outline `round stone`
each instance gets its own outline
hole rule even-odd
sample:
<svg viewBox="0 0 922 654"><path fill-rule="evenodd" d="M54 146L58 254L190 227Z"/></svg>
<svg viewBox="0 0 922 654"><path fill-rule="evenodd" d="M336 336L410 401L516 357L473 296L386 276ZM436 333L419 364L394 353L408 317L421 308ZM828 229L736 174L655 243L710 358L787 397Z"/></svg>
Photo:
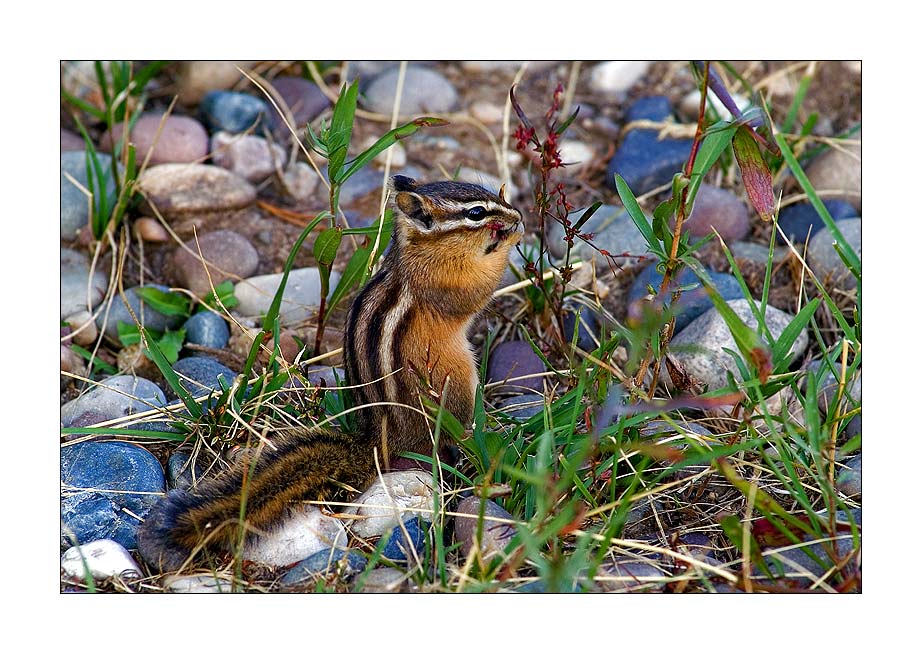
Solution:
<svg viewBox="0 0 922 654"><path fill-rule="evenodd" d="M64 128L60 128L60 148L61 152L74 151L84 151L86 146L85 140L82 136Z"/></svg>
<svg viewBox="0 0 922 654"><path fill-rule="evenodd" d="M529 343L525 341L507 341L497 345L490 356L487 371L487 383L505 382L497 387L496 392L513 392L518 393L524 390L531 390L541 393L544 387L544 376L540 373L545 373L547 369L543 361L534 351ZM527 377L522 380L518 377Z"/></svg>
<svg viewBox="0 0 922 654"><path fill-rule="evenodd" d="M599 345L598 341L600 337L599 325L594 311L584 306L568 307L563 316L564 339L568 343L573 343L575 334L577 347L587 352L593 352Z"/></svg>
<svg viewBox="0 0 922 654"><path fill-rule="evenodd" d="M207 93L213 90L220 90L229 89L244 77L238 69L247 70L255 61L228 61L185 61L180 67L178 90L180 102L187 105L194 105L199 104Z"/></svg>
<svg viewBox="0 0 922 654"><path fill-rule="evenodd" d="M857 280L847 268L835 248L837 237L828 229L822 229L814 237L808 246L807 259L808 264L821 283L828 289L832 287L845 290L854 289L857 284ZM855 252L860 262L861 256L861 218L852 218L839 221L836 225L843 238Z"/></svg>
<svg viewBox="0 0 922 654"><path fill-rule="evenodd" d="M181 387L194 396L198 396L216 391L221 392L221 378L228 387L233 384L236 374L230 369L209 356L196 356L179 359L171 368L179 375Z"/></svg>
<svg viewBox="0 0 922 654"><path fill-rule="evenodd" d="M230 171L251 182L261 182L278 170L283 169L287 161L287 153L283 148L259 136L238 134L222 131L214 134L211 141L211 157L214 164Z"/></svg>
<svg viewBox="0 0 922 654"><path fill-rule="evenodd" d="M419 470L409 470L384 473L355 501L357 508L353 509L358 517L351 523L350 530L357 535L364 538L379 536L413 516L427 516L432 509L433 495L433 479L431 473Z"/></svg>
<svg viewBox="0 0 922 654"><path fill-rule="evenodd" d="M155 206L164 217L171 217L192 213L240 209L252 204L256 198L256 191L248 181L237 175L218 166L202 164L162 164L146 169L139 179L138 186L145 194L149 203Z"/></svg>
<svg viewBox="0 0 922 654"><path fill-rule="evenodd" d="M382 556L397 563L408 563L412 564L423 559L425 552L425 542L429 524L421 521L418 517L413 517L392 530L389 538L382 551Z"/></svg>
<svg viewBox="0 0 922 654"><path fill-rule="evenodd" d="M137 237L147 242L164 243L169 241L170 237L166 229L156 220L152 218L142 217L135 220L134 227Z"/></svg>
<svg viewBox="0 0 922 654"><path fill-rule="evenodd" d="M696 195L693 210L683 224L683 229L698 238L705 237L716 231L727 244L746 238L750 230L750 212L748 206L733 193L724 189L702 184Z"/></svg>
<svg viewBox="0 0 922 654"><path fill-rule="evenodd" d="M83 310L66 317L64 321L72 327L71 340L78 345L85 347L92 345L96 340L98 336L98 330L96 326L95 320L89 311Z"/></svg>
<svg viewBox="0 0 922 654"><path fill-rule="evenodd" d="M844 462L837 475L836 480L836 487L839 492L854 498L860 498L861 494L861 453Z"/></svg>
<svg viewBox="0 0 922 654"><path fill-rule="evenodd" d="M203 311L193 315L184 323L183 327L186 331L186 343L193 344L215 349L222 349L226 347L230 336L230 332L227 323L221 316L209 311Z"/></svg>
<svg viewBox="0 0 922 654"><path fill-rule="evenodd" d="M61 239L69 241L75 240L79 230L88 225L89 219L89 209L88 198L83 189L89 191L85 150L79 150L62 152L60 156L61 164L61 189L60 194L61 230ZM111 157L104 153L97 153L98 159L106 177L105 191L109 201L109 207L115 203L115 182L111 174Z"/></svg>
<svg viewBox="0 0 922 654"><path fill-rule="evenodd" d="M131 141L136 147L136 161L140 164L150 155L148 165L155 165L165 163L190 163L202 160L208 155L208 135L201 123L191 117L178 115L170 115L165 118L160 114L146 114L138 118L131 131ZM121 138L124 130L124 123L117 123L111 131L104 134L100 141L100 146L109 152Z"/></svg>
<svg viewBox="0 0 922 654"><path fill-rule="evenodd" d="M812 185L824 200L835 198L846 200L861 209L861 130L847 139L856 143L830 149L820 155L807 166L805 172Z"/></svg>
<svg viewBox="0 0 922 654"><path fill-rule="evenodd" d="M348 541L345 529L340 520L323 514L317 507L310 505L294 505L288 509L282 522L268 532L252 537L245 545L243 555L245 559L259 562L274 566L284 566L299 562L324 549L329 548L345 547Z"/></svg>
<svg viewBox="0 0 922 654"><path fill-rule="evenodd" d="M108 303L99 313L96 320L98 328L104 329L105 335L114 340L118 341L118 323L123 322L129 325L135 325L135 315L144 327L157 331L163 331L177 328L183 321L183 316L168 316L157 311L141 300L138 294L138 289L143 287L131 287L124 292L125 299L119 294L115 294ZM146 286L165 292L170 292L167 286L153 284Z"/></svg>
<svg viewBox="0 0 922 654"><path fill-rule="evenodd" d="M172 256L168 259L165 271L177 286L188 289L203 299L212 293L212 285L217 286L225 281L237 281L254 273L259 265L259 254L253 245L243 236L230 230L219 230L203 234L186 242L175 250Z"/></svg>
<svg viewBox="0 0 922 654"><path fill-rule="evenodd" d="M267 118L271 112L268 104L260 98L244 93L219 90L208 92L202 100L199 109L203 121L211 132L226 131L224 132L238 133L254 129L259 133L263 127L267 125Z"/></svg>
<svg viewBox="0 0 922 654"><path fill-rule="evenodd" d="M304 321L312 316L320 302L320 276L318 268L304 268L290 271L281 303L279 317L282 326L291 326ZM242 281L235 286L235 295L238 300L236 310L240 315L257 317L264 316L269 309L282 280L282 273L251 277ZM330 289L334 289L339 281L340 273L333 271L330 277Z"/></svg>
<svg viewBox="0 0 922 654"><path fill-rule="evenodd" d="M436 71L419 66L407 65L399 106L400 116L423 114L436 114L450 112L457 108L458 94L455 88L446 78ZM364 93L364 105L371 111L390 116L393 112L399 73L399 69L388 69L372 79Z"/></svg>
<svg viewBox="0 0 922 654"><path fill-rule="evenodd" d="M515 418L528 419L540 413L544 410L545 402L545 397L540 394L531 392L500 399L496 404L496 408L511 417Z"/></svg>
<svg viewBox="0 0 922 654"><path fill-rule="evenodd" d="M115 375L104 380L77 398L68 402L61 407L61 423L66 427L84 425L123 417L161 407L166 404L166 398L163 391L154 383L144 378L127 375ZM93 415L93 423L88 423L80 418L85 415Z"/></svg>
<svg viewBox="0 0 922 654"><path fill-rule="evenodd" d="M316 579L320 576L336 572L341 578L349 578L363 571L367 563L367 559L358 552L336 548L326 548L315 553L298 563L285 574L280 581L282 586L293 586Z"/></svg>
<svg viewBox="0 0 922 654"><path fill-rule="evenodd" d="M469 111L472 117L486 124L498 124L503 120L504 112L503 107L485 100L480 100L475 102L470 106Z"/></svg>
<svg viewBox="0 0 922 654"><path fill-rule="evenodd" d="M61 317L69 316L92 309L102 301L108 288L108 277L99 266L91 273L89 256L81 252L63 247L60 252L60 283Z"/></svg>
<svg viewBox="0 0 922 654"><path fill-rule="evenodd" d="M294 199L300 202L306 202L312 199L321 180L320 176L307 162L296 162L292 168L286 169L283 175L283 185L288 194Z"/></svg>
<svg viewBox="0 0 922 654"><path fill-rule="evenodd" d="M779 213L777 223L780 230L794 243L802 243L825 228L825 224L819 214L810 202L798 202L782 209ZM856 217L859 213L850 203L844 200L828 200L823 203L834 222L842 219Z"/></svg>
<svg viewBox="0 0 922 654"><path fill-rule="evenodd" d="M595 65L590 72L589 83L591 88L597 92L607 94L623 94L631 88L647 74L652 62L648 61L607 61Z"/></svg>
<svg viewBox="0 0 922 654"><path fill-rule="evenodd" d="M572 139L563 139L559 145L559 151L561 158L565 165L565 170L567 174L576 175L584 169L595 159L595 152L593 148L587 144L581 141Z"/></svg>
<svg viewBox="0 0 922 654"><path fill-rule="evenodd" d="M72 546L71 537L79 544L104 539L112 539L128 550L137 547L136 534L140 523L165 490L163 470L156 458L144 448L124 442L84 442L62 448L61 457L61 479L64 492L61 503L62 546Z"/></svg>
<svg viewBox="0 0 922 654"><path fill-rule="evenodd" d="M272 80L271 84L287 106L293 117L294 121L293 128L302 128L313 120L330 106L330 102L317 85L301 77L289 76L279 76ZM273 109L270 115L270 122L274 133L281 137L290 137L290 133L278 113Z"/></svg>
<svg viewBox="0 0 922 654"><path fill-rule="evenodd" d="M501 555L516 533L515 521L512 515L492 500L484 500L475 496L470 496L459 502L456 513L454 532L456 542L461 543L461 553L466 559L473 552L478 552L483 561Z"/></svg>
<svg viewBox="0 0 922 654"><path fill-rule="evenodd" d="M87 572L96 580L102 580L117 577L127 581L140 579L143 575L138 565L123 546L111 539L102 539L87 543L83 545L73 546L64 553L61 560L61 567L65 576L77 580L84 580Z"/></svg>
<svg viewBox="0 0 922 654"><path fill-rule="evenodd" d="M635 269L644 265L652 258L645 239L628 214L623 208L612 205L602 205L579 229L583 235L593 235L589 244L582 238L574 237L572 249L572 253L585 261L601 258L600 251L608 252L616 266L628 270ZM552 221L548 230L548 246L552 255L561 258L565 256L568 245L566 241L566 230L556 221ZM583 216L585 209L581 209L570 214L568 219L572 225L578 222Z"/></svg>

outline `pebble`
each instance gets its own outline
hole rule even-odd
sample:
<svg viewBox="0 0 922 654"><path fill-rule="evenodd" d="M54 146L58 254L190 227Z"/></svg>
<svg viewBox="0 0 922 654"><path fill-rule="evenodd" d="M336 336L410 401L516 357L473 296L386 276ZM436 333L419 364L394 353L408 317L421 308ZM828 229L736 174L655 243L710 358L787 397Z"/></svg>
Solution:
<svg viewBox="0 0 922 654"><path fill-rule="evenodd" d="M760 266L763 273L769 259L769 249L767 245L746 241L738 241L729 245L730 251L737 263L747 262L751 264ZM772 259L773 265L777 265L783 261L787 254L787 245L776 241Z"/></svg>
<svg viewBox="0 0 922 654"><path fill-rule="evenodd" d="M190 450L183 448L173 452L167 462L166 472L167 476L167 489L188 490L200 480L206 472L207 468L202 462L200 454L193 460L193 455Z"/></svg>
<svg viewBox="0 0 922 654"><path fill-rule="evenodd" d="M820 281L828 290L833 287L844 290L854 289L857 284L857 280L847 268L833 246L837 240L829 229L823 228L811 239L806 259L810 268ZM861 218L851 218L838 221L836 225L842 236L861 260Z"/></svg>
<svg viewBox="0 0 922 654"><path fill-rule="evenodd" d="M805 243L808 237L812 237L825 228L825 224L819 214L810 202L799 202L782 208L777 219L778 228L794 243ZM856 217L859 213L847 200L824 200L823 203L833 220L837 222L842 219ZM778 243L782 242L779 235Z"/></svg>
<svg viewBox="0 0 922 654"><path fill-rule="evenodd" d="M700 91L696 89L690 92L683 97L679 104L679 110L687 119L697 121L701 96ZM733 117L729 109L725 107L714 91L709 88L707 106L716 111L719 120L730 121ZM740 112L744 112L749 108L751 103L747 98L734 94L730 95Z"/></svg>
<svg viewBox="0 0 922 654"><path fill-rule="evenodd" d="M399 61L393 60L357 60L348 62L347 78L351 82L358 78L360 81L360 88L367 88L369 82L377 76L388 70L392 69L396 70L399 65Z"/></svg>
<svg viewBox="0 0 922 654"><path fill-rule="evenodd" d="M136 534L140 523L166 489L163 471L157 459L144 448L124 442L84 442L64 447L61 452L61 478L63 493L61 502L62 546L72 545L69 538L74 537L78 544L110 538L129 550L137 547Z"/></svg>
<svg viewBox="0 0 922 654"><path fill-rule="evenodd" d="M345 370L339 367L327 366L318 366L314 365L309 367L307 372L308 382L313 386L324 386L328 388L335 388L345 380Z"/></svg>
<svg viewBox="0 0 922 654"><path fill-rule="evenodd" d="M339 519L327 516L315 506L305 504L287 509L288 514L282 523L270 532L251 537L244 547L243 558L274 566L285 566L299 562L326 548L333 547L345 547L348 541L344 525Z"/></svg>
<svg viewBox="0 0 922 654"><path fill-rule="evenodd" d="M528 419L542 412L546 403L544 395L530 392L501 399L496 403L496 408L501 411L514 418Z"/></svg>
<svg viewBox="0 0 922 654"><path fill-rule="evenodd" d="M501 123L504 116L504 107L485 100L480 100L471 104L469 111L472 117L479 121L488 125Z"/></svg>
<svg viewBox="0 0 922 654"><path fill-rule="evenodd" d="M138 181L139 188L163 216L169 218L191 213L240 209L251 205L256 199L256 190L247 180L218 166L203 164L162 164L146 169Z"/></svg>
<svg viewBox="0 0 922 654"><path fill-rule="evenodd" d="M603 592L644 592L661 593L668 579L667 575L661 570L652 564L624 558L620 558L612 562L604 564L597 571L595 581Z"/></svg>
<svg viewBox="0 0 922 654"><path fill-rule="evenodd" d="M775 574L784 577L785 581L793 583L800 587L809 587L818 579L822 579L826 584L835 587L839 574L826 574L836 566L826 548L833 548L841 561L854 549L853 537L849 530L838 533L834 542L808 543L796 547L786 546L782 548L763 549L763 557ZM764 573L753 564L753 575L756 581L764 579ZM854 558L846 568L846 574L853 570L857 565ZM860 517L856 520L860 527ZM807 536L810 541L812 537Z"/></svg>
<svg viewBox="0 0 922 654"><path fill-rule="evenodd" d="M577 347L587 352L592 352L599 346L600 332L597 318L595 312L585 306L564 308L563 320L564 338L567 343L572 343L575 335Z"/></svg>
<svg viewBox="0 0 922 654"><path fill-rule="evenodd" d="M250 182L258 183L284 167L287 161L287 153L282 147L259 136L234 134L220 130L211 137L211 157L214 164L231 171Z"/></svg>
<svg viewBox="0 0 922 654"><path fill-rule="evenodd" d="M62 152L60 156L61 166L61 182L60 201L61 223L61 240L72 241L77 238L77 232L89 223L89 209L88 196L66 176L69 175L85 189L89 191L87 176L85 150L79 150ZM100 164L104 171L109 171L109 178L105 188L109 198L111 207L115 200L115 183L111 176L111 157L104 153L97 153Z"/></svg>
<svg viewBox="0 0 922 654"><path fill-rule="evenodd" d="M283 185L287 193L294 199L300 202L306 202L312 199L320 183L321 179L320 175L306 162L296 162L293 167L286 169L282 176Z"/></svg>
<svg viewBox="0 0 922 654"><path fill-rule="evenodd" d="M847 200L861 210L861 132L859 131L848 139L859 142L854 145L841 146L841 148L831 148L821 154L806 167L805 172L812 185L825 201L832 198ZM832 193L819 193L824 191L831 191Z"/></svg>
<svg viewBox="0 0 922 654"><path fill-rule="evenodd" d="M562 160L566 167L565 169L567 174L576 175L583 171L595 159L595 152L593 148L587 144L581 141L573 139L562 139L559 144L559 152Z"/></svg>
<svg viewBox="0 0 922 654"><path fill-rule="evenodd" d="M315 553L298 563L281 578L280 582L281 586L293 586L316 579L318 575L325 575L336 572L341 578L347 579L363 571L367 563L367 559L356 551L337 548L325 548Z"/></svg>
<svg viewBox="0 0 922 654"><path fill-rule="evenodd" d="M696 238L701 238L712 234L714 229L727 244L744 239L750 233L750 212L748 206L733 193L727 190L701 183L696 196L692 212L683 224L683 229Z"/></svg>
<svg viewBox="0 0 922 654"><path fill-rule="evenodd" d="M843 462L843 467L840 468L836 478L836 487L839 492L854 499L860 499L862 475L861 468L861 454L857 455Z"/></svg>
<svg viewBox="0 0 922 654"><path fill-rule="evenodd" d="M222 349L226 347L229 341L230 333L227 323L221 316L209 311L203 311L193 315L184 323L183 327L186 331L186 343L217 349Z"/></svg>
<svg viewBox="0 0 922 654"><path fill-rule="evenodd" d="M180 378L180 385L188 392L194 396L199 396L213 391L221 392L221 387L219 379L223 379L228 387L232 385L236 377L236 373L210 356L192 356L180 359L171 366Z"/></svg>
<svg viewBox="0 0 922 654"><path fill-rule="evenodd" d="M431 69L415 65L408 65L406 69L400 101L399 112L401 116L447 113L457 108L458 102L458 93L454 86L440 73ZM380 73L371 80L364 92L364 99L362 103L368 110L389 116L393 113L399 72L399 68L390 68Z"/></svg>
<svg viewBox="0 0 922 654"><path fill-rule="evenodd" d="M62 128L60 130L60 152L75 151L84 151L86 146L84 138L80 135L66 129Z"/></svg>
<svg viewBox="0 0 922 654"><path fill-rule="evenodd" d="M614 175L618 174L622 176L635 196L639 196L667 183L671 182L675 173L680 172L687 159L691 149L692 139L658 138L658 129L646 128L644 129L631 129L625 136L609 163L607 171L607 181L614 189ZM644 119L656 121L664 121L671 117L671 110L668 99L663 96L653 96L639 99L628 109L626 122Z"/></svg>
<svg viewBox="0 0 922 654"><path fill-rule="evenodd" d="M135 145L137 162L139 167L149 155L148 165L155 165L165 163L191 163L204 159L208 153L208 134L200 122L188 116L170 115L164 119L162 114L146 114L138 117L131 131L130 141ZM123 137L124 123L117 123L110 132L106 132L100 139L100 147L105 150L111 152L114 144Z"/></svg>
<svg viewBox="0 0 922 654"><path fill-rule="evenodd" d="M607 94L624 94L646 75L652 63L648 61L605 61L594 66L590 72L589 81L590 88L597 92Z"/></svg>
<svg viewBox="0 0 922 654"><path fill-rule="evenodd" d="M737 379L739 375L734 358L724 351L724 347L738 354L739 350L726 324L716 309L712 308L694 320L673 338L670 349L675 359L691 375L714 390L726 386L726 372L730 371ZM765 311L765 323L772 336L777 339L793 318L789 314L769 305ZM726 302L748 327L756 329L758 323L745 299L737 299ZM791 348L795 359L803 353L807 344L807 334L801 331ZM662 376L668 380L668 375Z"/></svg>
<svg viewBox="0 0 922 654"><path fill-rule="evenodd" d="M152 330L161 331L168 329L174 329L181 325L184 320L183 316L167 316L158 312L142 301L137 294L137 290L142 287L136 286L125 290L125 296L128 306L120 294L115 294L106 306L99 313L96 319L97 325L101 330L105 322L105 335L114 340L118 341L118 332L117 325L119 321L132 325L135 324L132 316L127 307L129 306L136 317L143 325ZM145 285L165 292L170 291L168 287L156 284Z"/></svg>
<svg viewBox="0 0 922 654"><path fill-rule="evenodd" d="M113 577L117 577L127 581L140 579L143 575L138 565L122 545L110 539L101 539L78 546L73 546L64 553L61 560L61 565L64 575L76 580L84 580L88 569L90 575L96 580L100 581Z"/></svg>
<svg viewBox="0 0 922 654"><path fill-rule="evenodd" d="M195 105L200 103L205 95L210 91L229 89L244 77L236 67L246 70L256 62L252 61L186 61L181 64L178 85L179 101L187 105Z"/></svg>
<svg viewBox="0 0 922 654"><path fill-rule="evenodd" d="M212 133L222 131L234 133L239 133L253 129L257 133L261 133L263 128L268 124L268 117L274 109L270 109L269 105L261 98L245 93L221 90L207 92L199 105L199 112L204 123Z"/></svg>
<svg viewBox="0 0 922 654"><path fill-rule="evenodd" d="M169 592L178 593L205 594L219 594L232 593L236 590L232 581L212 574L200 574L196 575L169 575L162 580L163 588Z"/></svg>
<svg viewBox="0 0 922 654"><path fill-rule="evenodd" d="M679 272L678 279L674 278L664 298L667 307L671 304L672 289L682 286L697 285L697 287L683 292L675 306L676 320L673 334L677 334L696 318L713 307L713 303L695 274L689 268L684 268ZM632 306L648 295L647 287L652 286L653 290L658 292L664 276L658 271L656 264L651 264L640 272L634 280L628 292L628 302ZM734 276L728 273L719 273L706 269L719 295L727 301L744 298L744 291Z"/></svg>
<svg viewBox="0 0 922 654"><path fill-rule="evenodd" d="M487 371L487 383L501 382L513 378L544 373L547 369L541 358L537 356L529 343L525 341L507 341L497 344L490 356ZM493 392L512 392L519 393L524 390L533 390L541 393L544 388L544 376L535 376L524 379L516 379L495 388Z"/></svg>
<svg viewBox="0 0 922 654"><path fill-rule="evenodd" d="M361 585L359 592L367 594L372 593L393 593L402 592L408 590L408 586L405 572L393 568L384 567L371 570L359 578L356 583L356 589Z"/></svg>
<svg viewBox="0 0 922 654"><path fill-rule="evenodd" d="M134 227L136 236L142 240L149 242L154 242L163 243L168 242L170 238L169 234L163 226L155 219L146 217L141 217L134 221Z"/></svg>
<svg viewBox="0 0 922 654"><path fill-rule="evenodd" d="M259 266L259 254L256 249L244 236L229 230L218 230L199 235L176 248L171 256L167 259L164 272L178 287L185 288L203 298L212 293L212 283L215 287L225 281L238 281L253 274ZM199 257L199 253L207 263L207 267Z"/></svg>
<svg viewBox="0 0 922 654"><path fill-rule="evenodd" d="M585 261L600 258L596 248L610 252L617 266L629 270L642 266L652 257L643 236L624 209L613 205L602 205L580 228L581 233L594 235L591 241L595 248L579 238L574 238L572 253ZM561 258L566 254L565 230L558 222L552 221L548 231L548 246L552 255ZM570 214L568 218L573 225L580 219L585 210L581 209ZM604 263L596 263L603 266L607 269L608 265Z"/></svg>
<svg viewBox="0 0 922 654"><path fill-rule="evenodd" d="M60 285L61 317L70 316L96 307L103 299L108 287L108 278L98 264L91 276L90 269L90 259L85 253L67 248L62 248L60 252Z"/></svg>
<svg viewBox="0 0 922 654"><path fill-rule="evenodd" d="M303 322L313 315L320 302L320 276L318 268L303 268L291 270L287 280L279 315L281 326L290 326ZM244 316L263 316L269 309L282 279L282 273L254 276L235 285L235 295L238 300L236 312ZM340 277L339 272L333 271L330 277L330 290L335 289Z"/></svg>
<svg viewBox="0 0 922 654"><path fill-rule="evenodd" d="M359 517L351 523L350 530L357 535L364 538L383 535L387 531L413 516L427 516L433 507L433 479L431 473L419 470L409 470L384 473L357 499L355 512Z"/></svg>
<svg viewBox="0 0 922 654"><path fill-rule="evenodd" d="M64 427L83 426L147 411L166 405L166 398L163 391L154 383L144 378L126 375L117 375L105 379L82 395L64 404L60 411L61 422ZM92 416L93 422L86 423L86 415Z"/></svg>
<svg viewBox="0 0 922 654"><path fill-rule="evenodd" d="M403 523L402 527L394 527L382 551L382 556L396 563L405 563L413 564L423 559L425 552L426 533L429 527L429 523L421 522L417 516Z"/></svg>
<svg viewBox="0 0 922 654"><path fill-rule="evenodd" d="M98 336L98 330L94 318L90 312L83 310L70 315L64 318L64 322L68 323L72 330L71 337L72 342L85 347L92 345L96 340Z"/></svg>
<svg viewBox="0 0 922 654"><path fill-rule="evenodd" d="M317 85L301 77L291 76L278 76L271 81L271 85L280 96L291 112L294 122L292 126L296 129L304 127L332 105ZM289 138L291 134L278 112L272 109L269 122L274 133L280 138Z"/></svg>
<svg viewBox="0 0 922 654"><path fill-rule="evenodd" d="M455 516L454 534L456 542L461 544L460 552L464 558L468 558L473 551L478 551L481 559L485 561L495 556L502 556L506 548L516 534L516 529L512 515L492 500L484 500L475 496L470 496L459 502L456 511L459 515ZM481 511L484 521L480 522ZM479 539L477 532L481 529Z"/></svg>

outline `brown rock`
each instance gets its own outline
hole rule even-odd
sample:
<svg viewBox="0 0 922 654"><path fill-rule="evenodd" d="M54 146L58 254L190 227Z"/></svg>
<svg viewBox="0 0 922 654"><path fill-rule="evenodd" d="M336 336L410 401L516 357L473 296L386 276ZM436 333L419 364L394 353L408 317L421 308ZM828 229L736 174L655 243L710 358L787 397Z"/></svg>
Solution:
<svg viewBox="0 0 922 654"><path fill-rule="evenodd" d="M217 285L226 280L238 281L252 274L259 264L259 254L246 238L235 232L228 230L219 230L198 236L184 243L184 247L177 248L167 263L167 272L175 283L203 297L211 293L211 284ZM199 250L207 265L207 269L198 256Z"/></svg>
<svg viewBox="0 0 922 654"><path fill-rule="evenodd" d="M139 188L163 216L172 217L203 212L240 209L252 204L256 198L256 192L253 186L244 179L220 167L202 164L172 164L158 165L147 169L139 179Z"/></svg>
<svg viewBox="0 0 922 654"><path fill-rule="evenodd" d="M150 153L149 166L165 163L190 163L202 160L208 155L208 135L201 123L191 117L172 115L165 118L160 114L147 114L138 118L131 132L131 139L136 149L136 161L140 167L146 158ZM100 138L100 147L109 152L122 136L125 127L121 123L114 126L112 132L107 132Z"/></svg>

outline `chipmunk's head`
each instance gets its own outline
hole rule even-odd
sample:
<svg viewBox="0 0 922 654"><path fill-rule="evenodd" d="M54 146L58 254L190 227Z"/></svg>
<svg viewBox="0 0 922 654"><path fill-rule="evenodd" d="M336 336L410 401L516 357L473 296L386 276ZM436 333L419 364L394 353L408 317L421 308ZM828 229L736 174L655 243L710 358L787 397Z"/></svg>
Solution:
<svg viewBox="0 0 922 654"><path fill-rule="evenodd" d="M520 240L524 232L524 223L521 213L505 200L502 188L497 195L475 184L448 181L423 184L404 176L397 175L390 180L398 213L395 233L403 243L433 243L437 241L451 247L485 256L505 257L510 249Z"/></svg>

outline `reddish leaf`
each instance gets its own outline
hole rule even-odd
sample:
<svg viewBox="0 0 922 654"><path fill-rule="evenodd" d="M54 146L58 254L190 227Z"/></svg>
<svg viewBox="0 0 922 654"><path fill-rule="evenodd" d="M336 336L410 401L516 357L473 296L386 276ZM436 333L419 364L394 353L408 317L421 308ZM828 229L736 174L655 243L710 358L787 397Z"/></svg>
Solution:
<svg viewBox="0 0 922 654"><path fill-rule="evenodd" d="M772 176L752 132L752 128L747 125L737 130L732 140L732 144L736 159L740 168L743 182L752 205L756 210L762 220L770 221L774 213L775 207L775 200L772 188Z"/></svg>

